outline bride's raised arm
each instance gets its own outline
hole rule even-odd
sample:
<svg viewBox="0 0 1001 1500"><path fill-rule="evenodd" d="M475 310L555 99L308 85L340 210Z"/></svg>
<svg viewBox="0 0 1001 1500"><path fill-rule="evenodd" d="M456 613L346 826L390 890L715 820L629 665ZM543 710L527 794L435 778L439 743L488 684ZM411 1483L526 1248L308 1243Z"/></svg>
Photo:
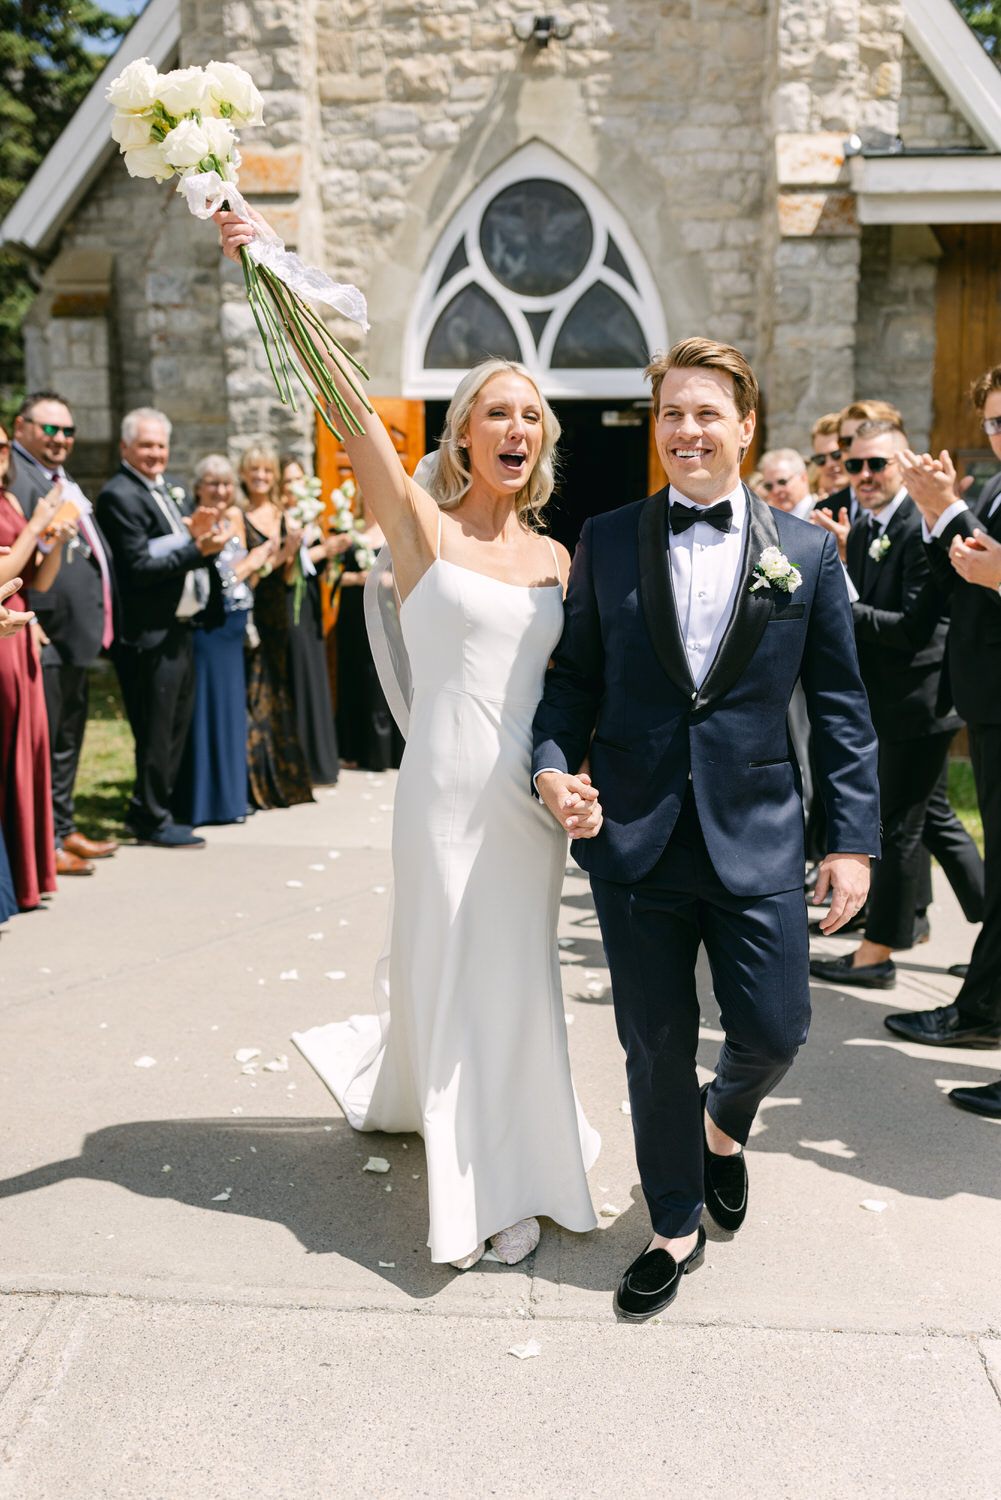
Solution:
<svg viewBox="0 0 1001 1500"><path fill-rule="evenodd" d="M332 360L325 356L325 364L346 406L365 430L361 437L345 431L344 444L366 502L384 532L392 552L394 574L402 598L407 595L430 565L435 554L438 519L437 503L407 476L390 437L378 416L366 409ZM258 224L265 235L273 233L258 211L249 208L254 223L223 209L213 216L221 232L224 255L238 263L241 249L256 237ZM296 329L286 324L286 332L294 347L297 342Z"/></svg>

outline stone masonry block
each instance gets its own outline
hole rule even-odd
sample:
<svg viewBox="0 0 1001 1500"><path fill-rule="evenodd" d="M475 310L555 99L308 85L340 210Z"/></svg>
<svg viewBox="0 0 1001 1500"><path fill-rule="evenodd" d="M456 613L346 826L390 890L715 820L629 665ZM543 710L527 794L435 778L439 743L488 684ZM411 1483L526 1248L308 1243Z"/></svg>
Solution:
<svg viewBox="0 0 1001 1500"><path fill-rule="evenodd" d="M446 98L449 93L449 79L440 61L434 57L415 57L396 61L389 67L386 78L387 91L391 98L406 100L428 100Z"/></svg>

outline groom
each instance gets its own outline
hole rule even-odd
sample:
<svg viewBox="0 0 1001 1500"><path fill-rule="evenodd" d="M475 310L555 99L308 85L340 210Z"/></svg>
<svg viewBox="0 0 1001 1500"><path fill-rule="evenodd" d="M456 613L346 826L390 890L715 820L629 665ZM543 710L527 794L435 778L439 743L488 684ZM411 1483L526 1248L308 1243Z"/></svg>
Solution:
<svg viewBox="0 0 1001 1500"><path fill-rule="evenodd" d="M849 599L833 539L828 533L768 507L741 484L738 469L754 433L758 383L739 350L693 337L650 364L658 452L671 484L653 496L587 520L572 563L563 632L535 719L533 773L539 796L572 834L576 807L597 792L570 772L588 756L605 815L597 838L573 840L574 856L588 870L611 976L618 1032L625 1052L638 1166L655 1233L651 1245L624 1273L615 1300L620 1317L641 1322L674 1301L682 1275L701 1264L704 1254L703 1204L722 1228L737 1230L747 1209L747 1174L742 1151L761 1100L781 1081L806 1036L809 1019L808 933L803 891L803 815L786 718L793 687L801 680L810 717L829 840L814 899L833 893L821 930L830 935L861 908L868 892L869 857L878 854L877 744L858 672ZM711 1085L699 1090L695 1062L700 1027L694 964L704 941L726 1036Z"/></svg>

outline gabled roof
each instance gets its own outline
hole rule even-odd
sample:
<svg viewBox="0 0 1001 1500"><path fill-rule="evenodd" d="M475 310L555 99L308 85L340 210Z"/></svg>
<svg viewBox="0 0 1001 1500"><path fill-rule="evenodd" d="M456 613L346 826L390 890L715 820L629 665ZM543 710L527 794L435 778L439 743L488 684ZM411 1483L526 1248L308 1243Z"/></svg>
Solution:
<svg viewBox="0 0 1001 1500"><path fill-rule="evenodd" d="M48 152L0 226L0 241L40 254L51 248L63 225L117 148L109 133L114 111L104 96L109 82L131 61L146 56L159 69L164 69L176 53L180 36L180 0L149 0L58 139Z"/></svg>
<svg viewBox="0 0 1001 1500"><path fill-rule="evenodd" d="M918 54L949 100L987 147L994 152L1001 152L1001 74L951 0L903 0L905 39Z"/></svg>

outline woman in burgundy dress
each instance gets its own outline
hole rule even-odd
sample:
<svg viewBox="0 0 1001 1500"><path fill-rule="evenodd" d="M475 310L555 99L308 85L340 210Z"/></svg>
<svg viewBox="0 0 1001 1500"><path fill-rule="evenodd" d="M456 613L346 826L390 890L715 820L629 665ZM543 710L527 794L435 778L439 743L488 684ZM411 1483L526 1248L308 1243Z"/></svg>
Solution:
<svg viewBox="0 0 1001 1500"><path fill-rule="evenodd" d="M0 818L18 906L23 911L39 907L42 894L56 891L54 835L52 813L48 730L40 661L30 630L23 630L10 639L0 641ZM59 483L37 503L30 520L26 520L16 499L4 487L11 459L8 434L0 427L0 546L11 550L0 558L0 585L17 577L43 592L49 588L60 566L63 544L77 530L74 521L52 524L61 502ZM25 611L28 604L20 591L5 600L10 609Z"/></svg>

